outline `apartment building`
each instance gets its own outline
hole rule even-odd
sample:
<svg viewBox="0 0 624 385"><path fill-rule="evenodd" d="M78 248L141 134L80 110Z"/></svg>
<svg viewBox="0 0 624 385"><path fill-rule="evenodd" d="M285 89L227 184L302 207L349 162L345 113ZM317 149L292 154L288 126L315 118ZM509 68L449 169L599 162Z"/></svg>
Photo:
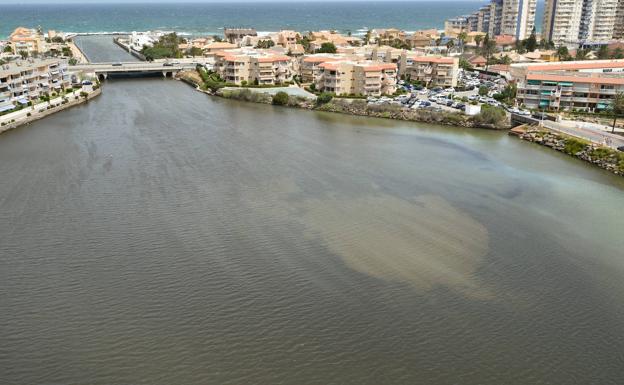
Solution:
<svg viewBox="0 0 624 385"><path fill-rule="evenodd" d="M439 37L439 32L435 29L430 29L428 30L424 30L416 31L412 34L406 36L405 41L409 45L410 49L417 48L422 48L426 47L431 46L435 44L435 40Z"/></svg>
<svg viewBox="0 0 624 385"><path fill-rule="evenodd" d="M618 4L618 0L546 0L542 30L543 38L553 42L557 46L575 46L580 43L605 42L612 39L616 25L616 16Z"/></svg>
<svg viewBox="0 0 624 385"><path fill-rule="evenodd" d="M321 63L319 66L320 72L315 81L315 85L318 90L334 93L340 95L346 95L353 94L357 95L376 96L388 94L392 94L396 91L397 75L397 65L392 63L385 63L373 61L345 61L333 61Z"/></svg>
<svg viewBox="0 0 624 385"><path fill-rule="evenodd" d="M518 87L517 98L518 103L530 108L536 108L548 110L566 110L573 109L589 111L599 111L607 108L616 93L624 91L624 60L595 60L591 61L561 62L524 64L513 64L510 68L510 72Z"/></svg>
<svg viewBox="0 0 624 385"><path fill-rule="evenodd" d="M18 27L13 31L9 37L9 43L14 53L26 52L30 55L43 53L47 50L46 46L46 42L42 32L36 29L31 29L23 27Z"/></svg>
<svg viewBox="0 0 624 385"><path fill-rule="evenodd" d="M501 34L514 36L516 40L521 40L529 37L535 26L535 20L536 0L504 0L502 3L501 30Z"/></svg>
<svg viewBox="0 0 624 385"><path fill-rule="evenodd" d="M0 66L0 112L10 110L19 104L26 105L29 101L38 99L45 94L50 94L53 92L57 92L71 85L71 79L66 64L57 60L31 60L25 61L20 61L12 62Z"/></svg>
<svg viewBox="0 0 624 385"><path fill-rule="evenodd" d="M239 44L242 39L246 36L257 36L257 31L252 28L224 28L224 37L226 41L232 44Z"/></svg>
<svg viewBox="0 0 624 385"><path fill-rule="evenodd" d="M403 52L400 59L399 66L400 75L404 76L412 81L416 80L422 82L428 87L454 87L457 85L459 70L459 59L455 57L425 56L417 56L410 52Z"/></svg>
<svg viewBox="0 0 624 385"><path fill-rule="evenodd" d="M506 35L511 35L517 40L521 40L527 38L531 33L535 25L536 0L492 0L489 4L482 7L471 15L450 19L445 22L445 32L452 35L464 32L484 32L491 36Z"/></svg>
<svg viewBox="0 0 624 385"><path fill-rule="evenodd" d="M340 54L330 55L332 54L316 54L312 55L307 55L302 58L300 64L300 71L301 81L304 83L314 83L319 77L321 75L322 69L320 65L327 62L333 62L349 60L349 56Z"/></svg>
<svg viewBox="0 0 624 385"><path fill-rule="evenodd" d="M614 25L613 36L614 39L624 39L624 0L619 0L616 12L616 16Z"/></svg>
<svg viewBox="0 0 624 385"><path fill-rule="evenodd" d="M292 81L295 74L293 59L291 57L269 50L239 49L220 52L215 53L214 70L227 82L240 85L244 82L251 84L267 85L272 84L280 84L288 81Z"/></svg>

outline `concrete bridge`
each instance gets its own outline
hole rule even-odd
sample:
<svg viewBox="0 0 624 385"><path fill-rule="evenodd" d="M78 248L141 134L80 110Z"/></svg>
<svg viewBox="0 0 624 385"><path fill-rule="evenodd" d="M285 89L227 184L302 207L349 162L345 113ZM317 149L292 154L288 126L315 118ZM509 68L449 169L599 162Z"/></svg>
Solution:
<svg viewBox="0 0 624 385"><path fill-rule="evenodd" d="M105 79L111 74L131 74L154 73L162 73L163 77L173 76L178 72L182 70L190 70L195 69L197 63L191 62L179 62L176 61L172 62L122 62L100 63L96 63L78 64L69 68L72 70L76 70L95 73L99 77Z"/></svg>

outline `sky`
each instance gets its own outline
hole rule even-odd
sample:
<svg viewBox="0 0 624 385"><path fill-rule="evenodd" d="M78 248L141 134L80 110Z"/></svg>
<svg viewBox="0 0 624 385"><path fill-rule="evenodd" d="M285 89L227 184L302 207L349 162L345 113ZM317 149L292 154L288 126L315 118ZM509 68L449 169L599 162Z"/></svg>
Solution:
<svg viewBox="0 0 624 385"><path fill-rule="evenodd" d="M343 1L374 1L378 2L389 1L408 1L412 2L427 1L432 1L430 0L184 0L180 1L172 0L0 0L0 4L62 4L73 3L86 4L91 3L95 4L100 3L173 3L182 2L191 3L230 2L272 2L279 1L296 2ZM484 3L488 0L436 0L439 1L463 1L475 3Z"/></svg>

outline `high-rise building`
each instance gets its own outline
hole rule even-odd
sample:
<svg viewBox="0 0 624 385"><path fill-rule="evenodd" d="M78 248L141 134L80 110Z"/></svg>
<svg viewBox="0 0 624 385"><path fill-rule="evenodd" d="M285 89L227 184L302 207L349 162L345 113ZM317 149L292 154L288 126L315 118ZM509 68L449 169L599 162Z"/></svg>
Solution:
<svg viewBox="0 0 624 385"><path fill-rule="evenodd" d="M514 36L518 40L527 38L531 33L534 27L536 3L536 0L503 0L502 3L501 30L501 34Z"/></svg>
<svg viewBox="0 0 624 385"><path fill-rule="evenodd" d="M536 0L491 0L491 2L470 15L448 20L449 24L461 21L465 24L467 30L473 32L483 32L487 33L491 36L506 35L511 35L517 40L526 39L531 33L534 27L535 18Z"/></svg>
<svg viewBox="0 0 624 385"><path fill-rule="evenodd" d="M624 0L619 0L616 13L616 17L614 26L613 35L613 39L624 39Z"/></svg>
<svg viewBox="0 0 624 385"><path fill-rule="evenodd" d="M602 42L610 40L613 36L616 17L616 11L618 4L618 0L546 0L543 24L543 37L557 45L575 45L579 43L596 42Z"/></svg>

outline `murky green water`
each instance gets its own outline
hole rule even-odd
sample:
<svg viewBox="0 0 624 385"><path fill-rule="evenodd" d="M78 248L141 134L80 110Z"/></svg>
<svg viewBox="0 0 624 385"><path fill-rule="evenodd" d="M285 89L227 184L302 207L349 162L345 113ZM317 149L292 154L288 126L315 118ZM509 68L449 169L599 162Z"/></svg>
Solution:
<svg viewBox="0 0 624 385"><path fill-rule="evenodd" d="M622 179L557 153L495 132L435 127L234 102L203 96L180 82L157 78L111 80L97 100L0 135L0 384L416 384L620 384L624 376L624 186Z"/></svg>

